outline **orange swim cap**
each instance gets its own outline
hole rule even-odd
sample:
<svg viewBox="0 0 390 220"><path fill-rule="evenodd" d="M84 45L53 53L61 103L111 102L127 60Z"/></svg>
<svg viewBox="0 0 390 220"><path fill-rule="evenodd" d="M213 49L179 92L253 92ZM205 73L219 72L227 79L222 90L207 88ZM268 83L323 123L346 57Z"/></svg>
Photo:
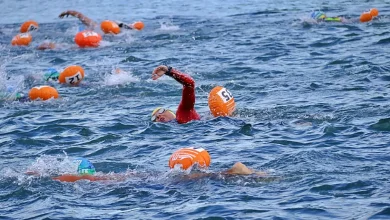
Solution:
<svg viewBox="0 0 390 220"><path fill-rule="evenodd" d="M220 86L216 86L218 87L213 88L209 94L208 102L211 113L216 117L221 116L232 116L232 115L235 110L235 103L234 98L230 92L225 88Z"/></svg>
<svg viewBox="0 0 390 220"><path fill-rule="evenodd" d="M50 86L41 86L39 87L33 87L29 92L29 98L32 100L40 99L43 100L47 100L51 98L55 98L55 99L59 97L59 95L56 89Z"/></svg>
<svg viewBox="0 0 390 220"><path fill-rule="evenodd" d="M371 16L370 12L363 12L360 17L360 21L363 22L367 22L372 20L372 14Z"/></svg>
<svg viewBox="0 0 390 220"><path fill-rule="evenodd" d="M84 76L84 71L82 67L80 66L75 65L71 66L68 66L59 76L59 83L64 84L73 85L77 85L83 80Z"/></svg>
<svg viewBox="0 0 390 220"><path fill-rule="evenodd" d="M76 44L80 47L98 47L102 39L101 35L93 31L90 31L87 30L77 33L74 40Z"/></svg>
<svg viewBox="0 0 390 220"><path fill-rule="evenodd" d="M202 148L197 149L191 148L182 148L173 153L170 158L168 163L170 168L173 169L176 165L180 165L182 170L186 170L196 164L201 168L205 168L209 167L211 160L209 153L204 149Z"/></svg>
<svg viewBox="0 0 390 220"><path fill-rule="evenodd" d="M19 46L27 46L31 43L32 39L32 35L29 33L20 33L22 34L18 34L12 39L11 43L14 47L16 45Z"/></svg>
<svg viewBox="0 0 390 220"><path fill-rule="evenodd" d="M142 30L144 27L144 23L140 21L136 21L138 22L134 22L132 25L135 29L140 30Z"/></svg>
<svg viewBox="0 0 390 220"><path fill-rule="evenodd" d="M37 30L39 26L37 22L32 20L30 20L25 22L21 25L20 30L21 33L25 33L30 31Z"/></svg>
<svg viewBox="0 0 390 220"><path fill-rule="evenodd" d="M101 22L101 30L106 34L119 34L120 32L120 28L117 23L114 22L109 20L104 20L106 21Z"/></svg>

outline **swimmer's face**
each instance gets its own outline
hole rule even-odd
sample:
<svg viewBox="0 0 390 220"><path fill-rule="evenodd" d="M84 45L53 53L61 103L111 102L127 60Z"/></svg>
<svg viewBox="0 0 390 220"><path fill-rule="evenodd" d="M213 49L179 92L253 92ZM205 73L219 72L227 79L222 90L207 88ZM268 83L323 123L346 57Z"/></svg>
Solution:
<svg viewBox="0 0 390 220"><path fill-rule="evenodd" d="M169 110L167 109L161 108L153 114L151 118L152 121L155 122L168 122L174 120L176 118L174 114Z"/></svg>

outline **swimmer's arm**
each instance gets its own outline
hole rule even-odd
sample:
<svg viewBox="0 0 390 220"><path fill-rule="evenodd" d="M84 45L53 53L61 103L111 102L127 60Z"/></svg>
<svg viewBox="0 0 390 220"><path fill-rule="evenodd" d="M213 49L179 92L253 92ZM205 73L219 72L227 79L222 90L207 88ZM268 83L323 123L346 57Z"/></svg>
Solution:
<svg viewBox="0 0 390 220"><path fill-rule="evenodd" d="M323 19L325 22L345 22L345 19L341 17L327 17Z"/></svg>
<svg viewBox="0 0 390 220"><path fill-rule="evenodd" d="M59 16L59 18L68 17L70 15L74 17L76 17L85 25L89 27L90 27L94 28L97 24L91 19L81 13L76 11L68 10L69 11L62 12Z"/></svg>
<svg viewBox="0 0 390 220"><path fill-rule="evenodd" d="M182 73L177 70L170 67L169 67L168 71L165 74L173 78L177 81L183 85L182 98L180 103L178 107L178 112L180 112L183 110L190 110L194 109L196 96L195 95L195 82L191 77L186 74Z"/></svg>
<svg viewBox="0 0 390 220"><path fill-rule="evenodd" d="M255 171L251 169L250 170L247 166L240 162L238 162L234 164L233 167L227 170L222 172L221 174L228 175L250 175L254 174L258 176L267 176L267 174L265 172Z"/></svg>
<svg viewBox="0 0 390 220"><path fill-rule="evenodd" d="M39 50L54 49L55 47L55 43L51 42L46 42L41 44L36 48Z"/></svg>
<svg viewBox="0 0 390 220"><path fill-rule="evenodd" d="M184 86L189 87L195 87L195 82L191 77L186 74L182 73L177 70L170 67L163 65L161 65L154 69L154 70L152 73L152 79L155 80L159 78L164 74L169 76L173 78Z"/></svg>
<svg viewBox="0 0 390 220"><path fill-rule="evenodd" d="M63 182L75 182L79 180L99 181L124 181L128 176L128 174L116 174L96 175L79 175L65 174L60 176L51 178L54 180L57 180Z"/></svg>

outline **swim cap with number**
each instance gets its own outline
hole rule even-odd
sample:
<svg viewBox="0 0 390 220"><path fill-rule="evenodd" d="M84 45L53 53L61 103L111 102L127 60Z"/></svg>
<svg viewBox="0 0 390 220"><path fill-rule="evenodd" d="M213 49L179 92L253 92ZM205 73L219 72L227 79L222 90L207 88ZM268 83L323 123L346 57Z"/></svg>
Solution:
<svg viewBox="0 0 390 220"><path fill-rule="evenodd" d="M173 168L177 165L181 167L181 169L186 170L196 164L197 164L199 168L206 168L210 165L211 159L209 154L205 149L201 148L197 149L191 148L183 148L178 150L172 154L169 160L169 168Z"/></svg>
<svg viewBox="0 0 390 220"><path fill-rule="evenodd" d="M235 110L235 101L230 91L223 87L219 86L213 88L209 94L208 102L211 113L216 117L221 116L232 116L232 115Z"/></svg>

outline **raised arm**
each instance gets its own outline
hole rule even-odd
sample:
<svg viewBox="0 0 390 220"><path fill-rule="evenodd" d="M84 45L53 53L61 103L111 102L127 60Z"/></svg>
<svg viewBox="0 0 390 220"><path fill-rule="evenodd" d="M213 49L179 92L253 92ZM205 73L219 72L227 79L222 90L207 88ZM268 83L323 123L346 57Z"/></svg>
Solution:
<svg viewBox="0 0 390 220"><path fill-rule="evenodd" d="M97 26L96 22L95 22L91 19L81 13L76 11L68 10L69 11L62 12L59 16L59 18L64 18L65 16L68 17L70 15L77 18L85 25L91 28L93 28Z"/></svg>
<svg viewBox="0 0 390 220"><path fill-rule="evenodd" d="M165 74L173 78L177 81L183 85L182 98L180 105L179 104L178 109L185 109L190 110L194 108L195 102L195 82L190 76L170 67L169 67L167 72Z"/></svg>
<svg viewBox="0 0 390 220"><path fill-rule="evenodd" d="M166 65L162 65L158 67L153 71L152 75L152 79L155 80L165 74L173 78L177 81L183 85L182 99L180 104L178 108L178 110L182 109L183 110L191 110L194 108L195 102L195 82L190 76L170 67L164 66Z"/></svg>

